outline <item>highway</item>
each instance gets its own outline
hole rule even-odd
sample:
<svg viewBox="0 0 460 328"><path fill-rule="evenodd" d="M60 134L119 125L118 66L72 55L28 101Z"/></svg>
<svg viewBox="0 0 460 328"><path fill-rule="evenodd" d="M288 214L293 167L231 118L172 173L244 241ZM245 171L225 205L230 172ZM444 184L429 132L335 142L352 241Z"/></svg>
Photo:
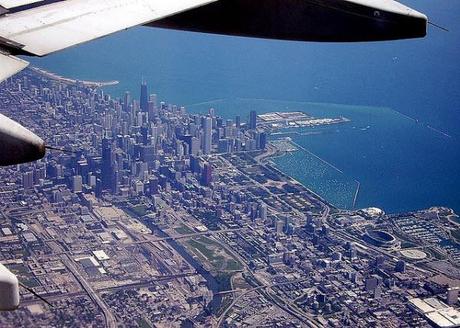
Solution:
<svg viewBox="0 0 460 328"><path fill-rule="evenodd" d="M99 296L96 292L79 272L72 259L67 255L62 255L61 258L63 262L68 269L80 284L87 294L91 299L102 311L104 315L107 328L117 328L117 322L115 317L103 300Z"/></svg>
<svg viewBox="0 0 460 328"><path fill-rule="evenodd" d="M243 291L243 293L237 296L233 301L222 314L217 324L217 327L221 327L228 313L235 304L245 296L252 292L256 292L265 289L269 289L274 287L286 285L294 283L300 283L308 279L299 279L301 280L291 281L280 283L266 285L262 285L252 288L244 290L234 290L222 292L223 293L231 293L241 291ZM262 294L266 297L268 296L269 299L279 307L294 316L301 321L305 323L310 327L318 327L314 322L314 318L311 316L307 316L306 314L294 309L292 304L282 304L275 299L272 295Z"/></svg>
<svg viewBox="0 0 460 328"><path fill-rule="evenodd" d="M152 278L147 281L141 281L117 286L113 286L101 288L93 289L98 293L107 291L128 290L126 289L146 288L151 287L160 282L165 281L181 278L189 276L194 276L199 274L195 272L186 272L181 274L160 276L152 276ZM55 301L66 299L71 299L77 297L88 295L86 289L85 291L69 293L61 294L48 295L44 294L39 294L52 304ZM21 306L25 306L42 302L36 298L31 298L21 302Z"/></svg>
<svg viewBox="0 0 460 328"><path fill-rule="evenodd" d="M159 238L151 238L143 240L140 240L129 243L124 243L128 245L137 244L152 243L161 242L169 240L174 240L187 239L196 237L201 236L210 236L215 234L240 231L245 228L234 228L234 229L212 230L211 230L204 232L197 232L189 234L185 234L176 236L172 236Z"/></svg>

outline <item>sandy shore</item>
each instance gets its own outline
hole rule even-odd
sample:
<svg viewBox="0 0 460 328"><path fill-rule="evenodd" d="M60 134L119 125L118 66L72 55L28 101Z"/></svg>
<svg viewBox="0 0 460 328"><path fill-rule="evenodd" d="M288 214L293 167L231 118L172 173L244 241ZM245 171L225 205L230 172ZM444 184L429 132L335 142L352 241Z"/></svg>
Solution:
<svg viewBox="0 0 460 328"><path fill-rule="evenodd" d="M63 77L54 73L52 73L42 69L34 67L30 67L30 69L34 70L36 72L45 76L50 79L57 80L64 83L71 84L75 84L80 83L86 86L95 87L101 87L117 85L120 81L105 81L101 82L97 81L91 81L79 80Z"/></svg>

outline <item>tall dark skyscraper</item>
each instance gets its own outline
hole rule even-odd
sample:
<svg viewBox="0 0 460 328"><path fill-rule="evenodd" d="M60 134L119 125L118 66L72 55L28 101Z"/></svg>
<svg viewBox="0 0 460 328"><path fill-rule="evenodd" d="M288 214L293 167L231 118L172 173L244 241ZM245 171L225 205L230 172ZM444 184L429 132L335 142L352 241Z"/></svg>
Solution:
<svg viewBox="0 0 460 328"><path fill-rule="evenodd" d="M102 189L112 189L112 170L113 156L111 139L105 137L102 141L102 158L101 175Z"/></svg>
<svg viewBox="0 0 460 328"><path fill-rule="evenodd" d="M250 113L249 127L251 130L255 130L257 127L257 112L254 110L253 109Z"/></svg>
<svg viewBox="0 0 460 328"><path fill-rule="evenodd" d="M267 144L267 135L264 131L263 133L260 133L260 149L265 149Z"/></svg>
<svg viewBox="0 0 460 328"><path fill-rule="evenodd" d="M211 184L212 180L212 167L210 163L205 163L203 168L201 180L202 185L207 186L208 186Z"/></svg>
<svg viewBox="0 0 460 328"><path fill-rule="evenodd" d="M140 105L140 108L142 112L148 112L149 108L148 99L148 92L147 85L145 81L143 81L141 85Z"/></svg>

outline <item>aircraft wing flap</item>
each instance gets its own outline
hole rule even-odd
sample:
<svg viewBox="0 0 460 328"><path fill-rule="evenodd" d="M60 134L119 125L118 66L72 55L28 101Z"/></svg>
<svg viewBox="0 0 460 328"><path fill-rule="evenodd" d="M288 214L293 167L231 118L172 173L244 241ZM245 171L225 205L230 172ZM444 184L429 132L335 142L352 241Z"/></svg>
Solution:
<svg viewBox="0 0 460 328"><path fill-rule="evenodd" d="M9 55L0 53L0 82L1 82L20 71L27 67L29 64L28 62L20 59L16 57Z"/></svg>
<svg viewBox="0 0 460 328"><path fill-rule="evenodd" d="M131 27L148 23L184 11L210 3L217 0L67 0L46 5L0 17L0 37L22 45L21 49L29 53L42 56Z"/></svg>
<svg viewBox="0 0 460 328"><path fill-rule="evenodd" d="M43 1L44 0L0 0L0 6L5 7L3 8L9 9L18 7Z"/></svg>

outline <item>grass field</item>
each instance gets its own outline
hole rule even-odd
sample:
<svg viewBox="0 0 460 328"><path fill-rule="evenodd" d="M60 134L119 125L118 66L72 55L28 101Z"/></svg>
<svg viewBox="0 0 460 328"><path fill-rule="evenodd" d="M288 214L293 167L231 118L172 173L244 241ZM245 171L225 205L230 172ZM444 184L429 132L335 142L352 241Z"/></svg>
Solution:
<svg viewBox="0 0 460 328"><path fill-rule="evenodd" d="M189 249L195 254L202 260L210 264L213 270L220 271L234 271L243 269L241 263L237 260L216 242L206 237L201 237L192 239L187 242Z"/></svg>
<svg viewBox="0 0 460 328"><path fill-rule="evenodd" d="M174 230L178 233L182 235L193 234L191 233L195 232L186 226L182 224L181 223L180 227L174 228Z"/></svg>

